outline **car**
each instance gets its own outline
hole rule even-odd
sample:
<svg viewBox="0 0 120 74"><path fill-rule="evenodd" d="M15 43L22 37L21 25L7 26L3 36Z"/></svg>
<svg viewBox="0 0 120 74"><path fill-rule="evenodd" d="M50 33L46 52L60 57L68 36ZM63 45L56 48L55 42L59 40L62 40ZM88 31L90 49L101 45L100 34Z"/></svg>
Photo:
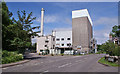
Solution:
<svg viewBox="0 0 120 74"><path fill-rule="evenodd" d="M86 53L82 52L80 53L83 55Z"/></svg>

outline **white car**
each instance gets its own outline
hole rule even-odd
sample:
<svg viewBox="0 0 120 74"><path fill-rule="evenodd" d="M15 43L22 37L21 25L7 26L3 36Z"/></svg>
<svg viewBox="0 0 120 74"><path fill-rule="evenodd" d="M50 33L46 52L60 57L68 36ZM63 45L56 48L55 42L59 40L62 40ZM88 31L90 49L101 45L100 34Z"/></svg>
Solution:
<svg viewBox="0 0 120 74"><path fill-rule="evenodd" d="M86 53L82 52L80 53L83 55Z"/></svg>

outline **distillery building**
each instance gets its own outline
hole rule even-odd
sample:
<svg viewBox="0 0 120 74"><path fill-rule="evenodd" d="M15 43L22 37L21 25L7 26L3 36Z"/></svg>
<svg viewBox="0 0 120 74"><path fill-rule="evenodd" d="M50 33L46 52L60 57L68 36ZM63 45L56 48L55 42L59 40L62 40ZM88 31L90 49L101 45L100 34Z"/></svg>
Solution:
<svg viewBox="0 0 120 74"><path fill-rule="evenodd" d="M89 53L90 47L90 42L93 37L92 26L92 24L93 26L92 21L89 14L87 9L81 9L83 10L78 10L72 11L72 39L73 49L77 50L77 51Z"/></svg>

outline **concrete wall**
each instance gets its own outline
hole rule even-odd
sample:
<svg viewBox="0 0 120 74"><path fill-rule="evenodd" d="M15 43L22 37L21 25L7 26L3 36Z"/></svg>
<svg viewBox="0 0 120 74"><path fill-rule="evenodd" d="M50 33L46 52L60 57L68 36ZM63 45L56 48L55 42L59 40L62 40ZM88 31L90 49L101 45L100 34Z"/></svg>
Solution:
<svg viewBox="0 0 120 74"><path fill-rule="evenodd" d="M73 42L72 40L73 44L73 49L77 49L76 46L81 46L82 47L82 51L87 51L88 52L90 48L90 41L92 37L92 26L88 19L88 17L80 17L76 18L72 18L72 34Z"/></svg>
<svg viewBox="0 0 120 74"><path fill-rule="evenodd" d="M83 10L78 10L72 11L72 34L73 42L72 40L73 45L73 49L76 49L77 51L77 46L81 46L81 51L83 52L87 51L88 53L90 49L90 41L93 36L92 29L92 24L93 26L92 21L89 14L87 9L81 9Z"/></svg>
<svg viewBox="0 0 120 74"><path fill-rule="evenodd" d="M40 51L41 50L46 50L48 48L44 46L47 45L49 50L54 49L55 45L55 41L52 40L56 37L52 36L40 36L42 37L38 37L37 40L37 50L36 48L38 54ZM48 43L44 41L48 40Z"/></svg>
<svg viewBox="0 0 120 74"><path fill-rule="evenodd" d="M70 47L66 45L70 43L72 46L72 30L63 30L59 31L61 30L57 31L58 30L54 31L55 33L54 32L55 38L55 43L56 41L55 45L56 43L56 47L60 47L65 48ZM67 38L70 38L70 40L67 40ZM60 40L63 38L64 38L64 40ZM57 39L60 39L58 42ZM64 46L61 45L64 44Z"/></svg>

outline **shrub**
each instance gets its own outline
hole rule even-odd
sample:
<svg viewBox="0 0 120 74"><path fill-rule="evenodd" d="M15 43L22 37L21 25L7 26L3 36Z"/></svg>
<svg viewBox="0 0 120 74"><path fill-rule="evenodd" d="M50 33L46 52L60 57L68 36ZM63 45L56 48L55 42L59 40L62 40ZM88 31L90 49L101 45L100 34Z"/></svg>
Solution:
<svg viewBox="0 0 120 74"><path fill-rule="evenodd" d="M5 49L2 53L2 64L5 64L19 61L23 59L23 55L21 54L16 53L18 52L13 52L5 51Z"/></svg>
<svg viewBox="0 0 120 74"><path fill-rule="evenodd" d="M42 55L40 53L39 51L39 55Z"/></svg>
<svg viewBox="0 0 120 74"><path fill-rule="evenodd" d="M51 56L54 56L54 54L51 54Z"/></svg>
<svg viewBox="0 0 120 74"><path fill-rule="evenodd" d="M61 56L65 55L63 54L62 52Z"/></svg>

